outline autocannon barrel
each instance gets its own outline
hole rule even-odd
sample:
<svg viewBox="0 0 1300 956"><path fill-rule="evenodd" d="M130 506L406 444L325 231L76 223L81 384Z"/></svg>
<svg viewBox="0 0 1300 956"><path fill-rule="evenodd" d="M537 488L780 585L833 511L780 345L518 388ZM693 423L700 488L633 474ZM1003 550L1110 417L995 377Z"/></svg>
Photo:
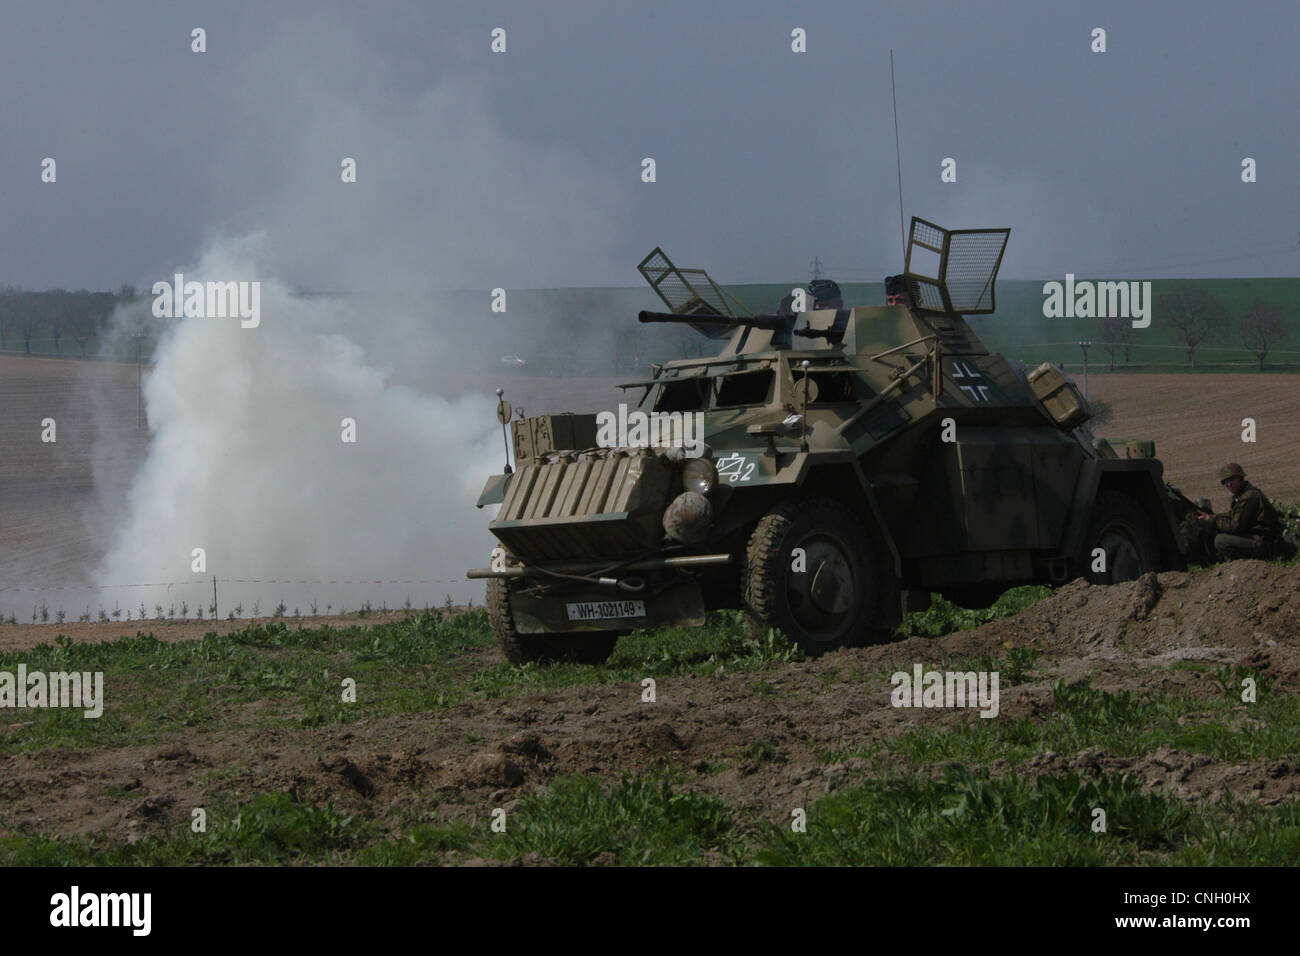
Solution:
<svg viewBox="0 0 1300 956"><path fill-rule="evenodd" d="M638 320L643 323L679 323L708 324L729 327L747 326L774 331L783 329L791 322L791 317L778 315L764 315L741 317L724 316L713 314L680 314L644 311L639 311Z"/></svg>

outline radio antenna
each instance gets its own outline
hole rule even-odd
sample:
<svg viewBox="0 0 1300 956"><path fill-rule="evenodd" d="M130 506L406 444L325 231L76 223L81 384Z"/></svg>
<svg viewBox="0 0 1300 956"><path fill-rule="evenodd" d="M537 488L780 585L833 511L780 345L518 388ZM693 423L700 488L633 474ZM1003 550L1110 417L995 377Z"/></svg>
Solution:
<svg viewBox="0 0 1300 956"><path fill-rule="evenodd" d="M903 257L906 258L906 238L904 226L903 197L901 177L901 150L899 142L899 133L894 66L894 58L892 47L890 53L891 81L891 94L893 101L893 109L895 132L900 216L900 237L902 244Z"/></svg>

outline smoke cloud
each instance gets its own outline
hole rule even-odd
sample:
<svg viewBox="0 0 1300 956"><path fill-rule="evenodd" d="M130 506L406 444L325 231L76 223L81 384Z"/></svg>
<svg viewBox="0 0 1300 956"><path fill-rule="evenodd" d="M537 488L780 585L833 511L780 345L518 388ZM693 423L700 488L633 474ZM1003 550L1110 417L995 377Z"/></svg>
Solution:
<svg viewBox="0 0 1300 956"><path fill-rule="evenodd" d="M129 592L130 604L208 606L212 576L219 578L219 612L270 613L283 599L288 611L405 603L482 598L482 583L462 581L465 568L485 565L492 541L486 527L492 510L472 507L486 477L501 467L501 435L488 380L473 395L442 380L464 370L463 348L506 353L484 297L480 315L449 307L442 290L565 284L586 266L611 262L618 191L564 147L520 142L494 122L488 86L458 78L396 103L384 95L383 71L356 84L312 64L365 60L352 35L323 25L267 45L245 63L236 100L252 136L265 135L276 148L254 158L215 142L212 196L231 200L226 214L214 207L211 238L194 264L163 263L142 289L182 271L187 282L260 281L261 323L245 330L237 317L171 319L143 391L152 439L96 576L100 583L194 582ZM566 317L540 315L535 322L563 342ZM342 181L343 159L356 160L356 183ZM344 419L355 420L356 443L344 442ZM195 548L204 548L206 571L193 571Z"/></svg>
<svg viewBox="0 0 1300 956"><path fill-rule="evenodd" d="M471 506L484 478L501 462L492 400L476 394L452 400L417 392L370 362L364 349L337 328L362 328L367 318L351 302L292 296L284 284L258 274L259 240L216 243L185 276L201 282L232 277L261 283L261 323L245 330L236 317L179 319L162 341L144 391L152 438L148 456L130 488L125 516L99 572L101 583L195 581L194 587L132 592L129 600L167 607L186 599L192 611L211 602L210 577L251 581L437 581L410 585L221 584L222 616L240 603L249 615L256 600L267 615L281 599L292 608L356 606L364 599L396 606L408 597L420 604L449 592L463 602L471 586L457 583L468 562L487 560L486 517ZM195 548L204 549L205 571L194 571ZM355 423L355 441L345 441L347 418Z"/></svg>

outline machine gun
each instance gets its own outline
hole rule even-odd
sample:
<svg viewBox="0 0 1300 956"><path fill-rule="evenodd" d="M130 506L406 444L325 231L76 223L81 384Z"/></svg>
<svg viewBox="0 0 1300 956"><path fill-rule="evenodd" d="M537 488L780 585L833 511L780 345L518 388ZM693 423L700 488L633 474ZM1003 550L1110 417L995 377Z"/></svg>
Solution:
<svg viewBox="0 0 1300 956"><path fill-rule="evenodd" d="M672 312L641 311L638 316L640 322L683 323L710 339L724 339L737 327L754 328L772 332L771 346L775 349L790 349L794 337L826 340L829 345L842 341L849 318L849 310L842 308L842 296L838 284L826 279L815 279L809 286L813 310L835 309L837 314L834 324L828 329L796 328L797 318L789 309L790 295L782 302L780 314L736 315L736 309L748 313L747 309L703 270L677 267L660 248L656 247L638 266L638 270Z"/></svg>
<svg viewBox="0 0 1300 956"><path fill-rule="evenodd" d="M837 342L843 337L844 327L848 317L848 310L840 310L844 321L838 321L831 329L794 328L798 315L785 315L725 316L710 314L687 314L643 311L638 312L638 320L642 323L685 323L711 338L718 336L711 333L711 329L728 330L740 327L755 328L772 332L772 349L791 349L793 337L813 339L825 339L829 342Z"/></svg>
<svg viewBox="0 0 1300 956"><path fill-rule="evenodd" d="M1213 546L1213 532L1209 525L1201 522L1197 516L1204 514L1212 514L1209 501L1205 499L1194 501L1183 494L1177 486L1165 482L1166 493L1171 503L1181 550L1189 563L1209 566L1217 561Z"/></svg>
<svg viewBox="0 0 1300 956"><path fill-rule="evenodd" d="M1167 493L1174 505L1175 514L1181 518L1183 515L1199 513L1212 514L1213 512L1208 499L1193 500L1184 495L1178 487L1166 481L1165 485Z"/></svg>
<svg viewBox="0 0 1300 956"><path fill-rule="evenodd" d="M738 316L703 313L675 313L653 312L643 310L638 313L638 320L642 323L679 323L688 324L694 329L709 338L723 337L732 329L739 327L755 328L772 332L772 348L777 349L789 349L792 344L792 332L796 317L792 315L772 315Z"/></svg>
<svg viewBox="0 0 1300 956"><path fill-rule="evenodd" d="M667 323L706 324L729 329L741 326L748 326L770 331L781 331L793 325L794 315L761 315L740 317L711 314L685 314L643 311L638 312L638 320L642 323Z"/></svg>

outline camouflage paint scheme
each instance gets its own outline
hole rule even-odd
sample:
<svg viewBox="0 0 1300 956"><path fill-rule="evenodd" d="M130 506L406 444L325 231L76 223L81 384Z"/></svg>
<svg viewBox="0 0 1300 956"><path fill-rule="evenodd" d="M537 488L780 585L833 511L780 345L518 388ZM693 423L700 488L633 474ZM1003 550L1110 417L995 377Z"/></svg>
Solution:
<svg viewBox="0 0 1300 956"><path fill-rule="evenodd" d="M670 362L643 386L647 411L704 410L705 439L719 479L709 494L713 526L704 542L686 547L667 540L659 518L681 489L680 463L660 449L595 449L595 414L513 421L516 473L491 477L478 504L504 503L490 527L502 545L492 568L470 571L471 578L510 575L510 605L520 634L703 623L704 608L744 606L739 575L755 525L779 502L803 495L842 503L867 529L877 582L876 628L889 628L910 608L926 606L933 590L978 604L1014 584L1061 582L1086 572L1091 546L1112 547L1111 539L1089 541L1094 504L1102 493L1125 495L1147 516L1161 567L1185 567L1173 500L1155 457L1121 458L1083 426L1063 427L1035 393L1025 369L986 349L960 313L900 305L800 312L782 322L737 319L718 357ZM646 617L593 624L566 619L570 602L645 599ZM906 273L914 300L950 305L943 283L918 272ZM643 562L693 555L705 562L692 568L640 568ZM1073 398L1076 419L1091 414L1070 384L1047 403ZM630 573L644 589L634 594L608 583ZM642 312L641 321L688 321L681 317ZM806 404L800 386L806 375L816 386ZM803 427L782 425L787 416L805 414ZM987 278L987 307L970 311L992 311L992 276ZM545 571L574 572L588 580L563 579Z"/></svg>

